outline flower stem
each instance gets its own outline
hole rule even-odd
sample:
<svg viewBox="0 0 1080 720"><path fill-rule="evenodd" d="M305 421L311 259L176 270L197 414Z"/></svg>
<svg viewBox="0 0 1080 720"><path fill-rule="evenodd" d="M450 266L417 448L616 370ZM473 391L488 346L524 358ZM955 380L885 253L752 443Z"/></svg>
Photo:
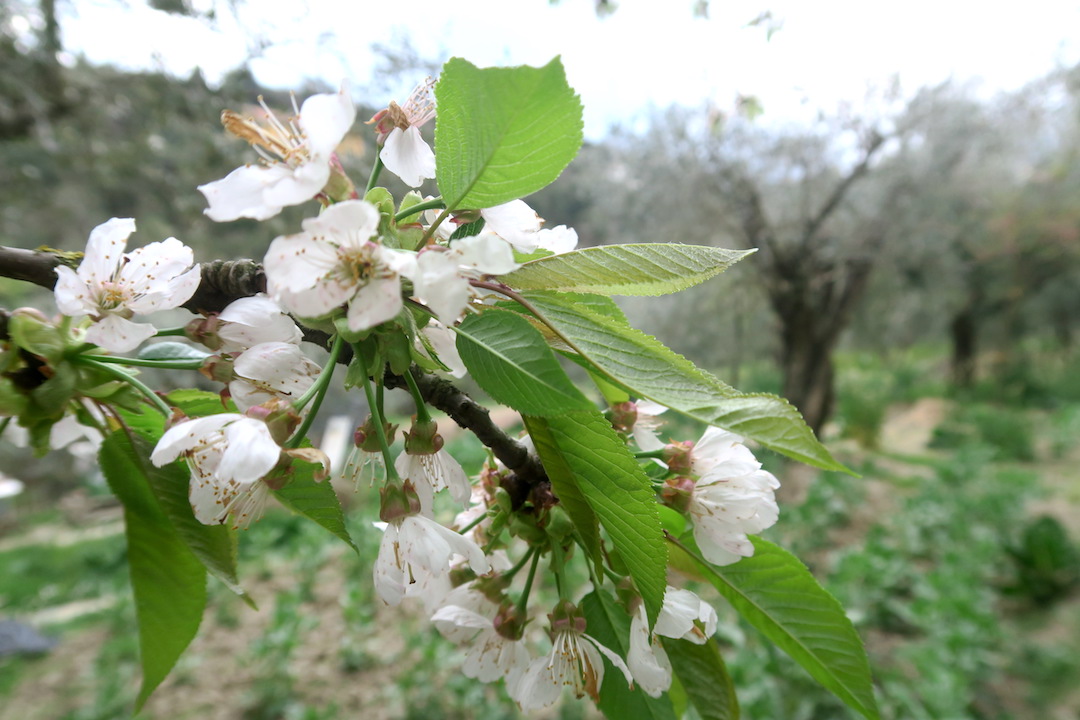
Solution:
<svg viewBox="0 0 1080 720"><path fill-rule="evenodd" d="M563 549L559 542L554 541L550 543L552 552L555 577L558 595L561 600L568 600L567 591L562 577L564 568L565 558Z"/></svg>
<svg viewBox="0 0 1080 720"><path fill-rule="evenodd" d="M380 154L377 154L374 164L365 189L365 196L375 187L382 169L383 165Z"/></svg>
<svg viewBox="0 0 1080 720"><path fill-rule="evenodd" d="M314 383L302 396L293 403L293 407L298 411L302 410L308 403L312 401L312 406L299 427L284 445L288 448L298 447L305 437L318 412L329 386L343 343L342 335L338 334L334 336L327 362Z"/></svg>
<svg viewBox="0 0 1080 720"><path fill-rule="evenodd" d="M11 419L11 415L0 420L0 436L2 436L5 431L10 423Z"/></svg>
<svg viewBox="0 0 1080 720"><path fill-rule="evenodd" d="M537 548L531 548L532 560L526 580L525 586L519 598L517 605L517 609L520 616L526 617L527 605L540 558L542 553Z"/></svg>
<svg viewBox="0 0 1080 720"><path fill-rule="evenodd" d="M533 556L536 551L534 547L530 547L518 562L512 567L501 575L508 583L524 566Z"/></svg>
<svg viewBox="0 0 1080 720"><path fill-rule="evenodd" d="M425 246L439 226L450 214L450 209L445 209L429 227L425 232L420 243L420 247Z"/></svg>
<svg viewBox="0 0 1080 720"><path fill-rule="evenodd" d="M481 523L487 516L486 511L463 528L458 531L458 533L463 535L471 530Z"/></svg>
<svg viewBox="0 0 1080 720"><path fill-rule="evenodd" d="M649 458L662 459L664 456L664 450L658 450L656 451L649 451L637 452L634 454L635 458L640 459L651 459Z"/></svg>
<svg viewBox="0 0 1080 720"><path fill-rule="evenodd" d="M374 393L369 375L368 358L364 356L362 349L359 344L353 344L354 351L364 365L364 369L361 373L362 382L382 454L386 468L388 482L400 485L401 481L394 466L385 432L383 415Z"/></svg>
<svg viewBox="0 0 1080 720"><path fill-rule="evenodd" d="M421 392L410 369L403 373L403 374L415 404L418 422L423 423L429 423L431 418Z"/></svg>
<svg viewBox="0 0 1080 720"><path fill-rule="evenodd" d="M172 409L153 390L133 376L126 372L109 364L100 362L87 356L82 356L80 362L99 370L133 386L137 390L167 419L172 416Z"/></svg>
<svg viewBox="0 0 1080 720"><path fill-rule="evenodd" d="M198 370L205 362L204 358L184 360L152 360L137 358L132 358L104 355L86 355L85 357L92 358L95 362L125 365L135 367L141 367L174 370Z"/></svg>
<svg viewBox="0 0 1080 720"><path fill-rule="evenodd" d="M445 209L445 204L441 197L437 197L429 200L418 203L407 208L393 216L396 223L415 214L431 209Z"/></svg>

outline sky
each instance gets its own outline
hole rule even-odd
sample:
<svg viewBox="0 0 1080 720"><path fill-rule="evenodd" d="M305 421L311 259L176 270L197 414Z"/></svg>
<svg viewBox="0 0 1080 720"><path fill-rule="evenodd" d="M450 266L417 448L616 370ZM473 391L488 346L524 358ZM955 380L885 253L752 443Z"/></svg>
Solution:
<svg viewBox="0 0 1080 720"><path fill-rule="evenodd" d="M1080 4L1047 0L1018 3L909 0L903 3L829 0L711 0L709 18L694 17L693 0L622 0L614 14L598 18L591 0L426 0L375 3L368 0L241 0L232 12L223 3L215 23L150 11L140 0L69 0L61 5L65 49L97 63L110 63L133 69L160 68L185 76L198 66L211 83L247 60L260 84L293 89L313 77L335 86L344 80L371 105L383 105L394 96L370 89L376 61L371 45L407 42L427 59L461 56L478 65L541 65L560 54L570 82L583 98L587 137L599 138L613 125L642 129L652 111L675 103L731 111L739 94L758 97L769 119L797 120L846 102L857 109L897 79L903 94L947 80L976 84L984 95L1014 88L1057 67L1080 64ZM775 32L747 23L768 10ZM414 77L392 92L404 93L422 77ZM207 8L220 0L194 0L197 7Z"/></svg>

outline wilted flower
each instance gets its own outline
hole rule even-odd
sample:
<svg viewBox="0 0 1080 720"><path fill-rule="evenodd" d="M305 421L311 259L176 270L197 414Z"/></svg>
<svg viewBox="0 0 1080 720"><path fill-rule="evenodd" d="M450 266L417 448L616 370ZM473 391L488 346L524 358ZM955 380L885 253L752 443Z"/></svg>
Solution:
<svg viewBox="0 0 1080 720"><path fill-rule="evenodd" d="M157 332L152 324L131 322L130 317L178 307L191 298L200 283L200 268L194 263L192 250L174 238L148 244L129 253L124 252L128 238L135 229L135 220L114 218L96 227L91 233L83 260L76 272L65 266L56 267L58 279L54 292L59 310L68 316L89 315L93 322L86 335L86 340L114 352L128 352Z"/></svg>
<svg viewBox="0 0 1080 720"><path fill-rule="evenodd" d="M331 178L333 153L355 120L355 109L344 87L339 93L318 94L309 97L298 110L294 107L295 117L283 123L259 100L267 116L265 126L226 109L221 119L228 131L249 142L261 156L261 164L241 166L224 178L198 187L211 206L204 211L211 219L221 222L243 217L263 220L277 215L282 209L311 199L321 192Z"/></svg>

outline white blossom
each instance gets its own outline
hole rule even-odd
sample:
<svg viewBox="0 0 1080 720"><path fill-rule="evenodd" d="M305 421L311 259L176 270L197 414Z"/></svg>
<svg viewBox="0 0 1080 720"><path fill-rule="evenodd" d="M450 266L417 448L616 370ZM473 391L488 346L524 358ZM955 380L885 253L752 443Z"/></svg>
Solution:
<svg viewBox="0 0 1080 720"><path fill-rule="evenodd" d="M652 633L648 632L648 622L644 605L639 605L631 620L627 665L637 686L652 697L658 697L670 687L672 676L670 661L657 636L688 640L697 644L703 644L715 631L717 623L716 611L692 592L668 586L661 609Z"/></svg>
<svg viewBox="0 0 1080 720"><path fill-rule="evenodd" d="M415 341L416 348L431 358L436 359L446 367L452 377L461 378L466 375L467 370L456 347L456 335L450 330L436 320L432 320L428 325L422 328ZM423 334L423 340L419 335Z"/></svg>
<svg viewBox="0 0 1080 720"><path fill-rule="evenodd" d="M228 305L217 317L219 324L215 333L221 341L220 350L225 353L237 353L264 342L282 342L297 345L302 341L302 332L289 315L283 312L279 305L265 294L260 293L254 296L237 299Z"/></svg>
<svg viewBox="0 0 1080 720"><path fill-rule="evenodd" d="M485 229L497 234L511 244L518 252L531 253L540 249L559 254L573 250L577 245L578 240L576 231L565 226L558 226L552 229L542 228L544 220L522 200L514 200L507 203L479 211L485 222Z"/></svg>
<svg viewBox="0 0 1080 720"><path fill-rule="evenodd" d="M435 106L432 91L434 80L430 77L415 87L402 107L392 101L387 108L379 112L368 123L375 123L378 131L377 141L383 145L379 155L384 166L411 187L418 187L427 178L435 178L436 162L434 153L420 133L420 128L435 117Z"/></svg>
<svg viewBox="0 0 1080 720"><path fill-rule="evenodd" d="M440 246L429 247L417 256L417 272L413 278L415 294L434 311L444 325L451 325L459 319L470 299L478 294L469 282L487 275L501 275L517 269L520 265L514 261L512 251L507 241L489 232L476 236L456 240L448 250Z"/></svg>
<svg viewBox="0 0 1080 720"><path fill-rule="evenodd" d="M452 557L455 553L464 556L472 570L479 575L488 572L490 565L482 550L474 542L422 515L412 514L387 521L374 568L374 582L380 598L388 605L399 605L409 586L417 581L417 576L430 575L442 575L449 572Z"/></svg>
<svg viewBox="0 0 1080 720"><path fill-rule="evenodd" d="M347 322L352 331L365 330L395 317L402 308L400 275L413 276L416 260L413 253L386 248L371 239L377 234L380 215L374 206L361 199L338 203L328 208L319 217L303 220L303 233L279 237L270 244L264 263L269 293L285 308L304 319L321 317L344 304L348 303Z"/></svg>
<svg viewBox="0 0 1080 720"><path fill-rule="evenodd" d="M129 253L124 252L128 238L135 229L135 220L114 218L96 227L91 233L83 260L76 272L65 266L56 267L58 279L54 292L60 312L70 316L89 315L93 322L86 334L86 340L114 352L128 352L156 333L152 324L131 322L130 317L178 307L191 298L198 286L200 277L199 265L195 265L192 250L174 238L148 244Z"/></svg>
<svg viewBox="0 0 1080 720"><path fill-rule="evenodd" d="M486 682L494 682L500 679L505 679L508 694L513 698L517 697L521 679L529 666L531 658L522 640L508 637L499 632L492 618L468 608L456 605L445 605L433 615L432 620L444 633L456 637L466 636L469 647L462 669L464 676Z"/></svg>
<svg viewBox="0 0 1080 720"><path fill-rule="evenodd" d="M268 426L262 421L233 413L223 413L181 422L169 429L158 442L150 458L155 466L160 467L181 457L185 458L191 471L189 497L195 517L204 524L222 524L231 513L235 527L246 527L260 516L270 490L261 479L277 466L282 448L272 439Z"/></svg>
<svg viewBox="0 0 1080 720"><path fill-rule="evenodd" d="M637 416L633 427L632 434L635 442L642 451L650 452L662 449L666 445L659 438L656 431L664 422L658 417L669 408L649 400L638 400L635 404Z"/></svg>
<svg viewBox="0 0 1080 720"><path fill-rule="evenodd" d="M404 451L399 454L394 463L395 469L400 477L411 480L415 487L424 513L430 515L435 492L448 488L454 500L462 505L467 505L472 494L472 486L460 463L444 448L433 453L411 454Z"/></svg>
<svg viewBox="0 0 1080 720"><path fill-rule="evenodd" d="M233 370L235 377L229 384L230 395L241 412L276 398L289 402L295 401L311 387L321 372L321 367L305 356L297 345L284 342L266 342L253 346L240 354L233 360Z"/></svg>
<svg viewBox="0 0 1080 720"><path fill-rule="evenodd" d="M628 684L633 684L633 679L624 661L616 654L585 633L580 633L571 628L564 628L555 633L552 650L548 655L533 660L518 684L516 700L524 711L529 711L549 706L557 701L564 687L572 688L576 697L582 697L587 693L596 701L603 680L604 668L601 653L611 661L623 674Z"/></svg>
<svg viewBox="0 0 1080 720"><path fill-rule="evenodd" d="M761 469L761 465L741 442L741 437L725 431L718 431L703 438L704 449L695 444L694 451L700 453L694 460L694 469L703 468L704 472L695 484L687 509L694 522L693 531L695 540L704 557L715 565L728 565L753 554L753 546L746 535L757 533L773 525L779 517L774 492L780 484L771 473Z"/></svg>
<svg viewBox="0 0 1080 720"><path fill-rule="evenodd" d="M228 130L251 143L260 156L261 164L241 166L224 178L198 187L210 204L204 214L219 222L245 218L264 220L277 215L283 208L310 200L322 191L330 178L333 153L355 120L355 109L346 90L310 96L297 111L294 105L295 117L283 123L260 101L267 116L265 126L227 110L221 118Z"/></svg>

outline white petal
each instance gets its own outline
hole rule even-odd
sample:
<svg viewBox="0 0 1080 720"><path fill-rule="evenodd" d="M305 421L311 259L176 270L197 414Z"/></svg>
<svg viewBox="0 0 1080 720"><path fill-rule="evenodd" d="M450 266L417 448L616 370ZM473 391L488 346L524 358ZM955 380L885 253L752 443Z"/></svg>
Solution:
<svg viewBox="0 0 1080 720"><path fill-rule="evenodd" d="M355 121L356 110L344 85L339 92L313 95L305 100L301 107L299 122L305 133L313 158L327 159L344 137Z"/></svg>
<svg viewBox="0 0 1080 720"><path fill-rule="evenodd" d="M266 190L292 176L292 170L285 165L277 164L267 167L256 165L246 165L236 169L224 178L197 187L205 197L209 205L203 212L216 222L232 221L243 217L258 220L264 220L277 215L286 204L295 204L311 198L321 187L315 189L308 197L300 199L293 203L270 203L265 196Z"/></svg>
<svg viewBox="0 0 1080 720"><path fill-rule="evenodd" d="M396 317L403 307L400 280L397 276L386 278L381 277L373 278L358 290L354 298L349 303L348 316L348 327L355 332L373 327Z"/></svg>
<svg viewBox="0 0 1080 720"><path fill-rule="evenodd" d="M628 668L623 660L618 654L602 645L598 641L587 634L583 634L582 637L589 641L598 650L611 661L614 666L621 671L629 686L633 684L633 678ZM603 664L600 662L600 670L598 674L598 686L602 680L602 674ZM584 648L588 648L588 645L583 645Z"/></svg>
<svg viewBox="0 0 1080 720"><path fill-rule="evenodd" d="M91 287L112 279L122 258L128 238L135 230L135 221L130 218L114 218L94 228L89 237L83 260L78 269L79 277Z"/></svg>
<svg viewBox="0 0 1080 720"><path fill-rule="evenodd" d="M155 326L145 323L136 323L113 314L108 314L102 320L91 325L86 334L87 341L113 352L121 353L133 350L156 333Z"/></svg>
<svg viewBox="0 0 1080 720"><path fill-rule="evenodd" d="M449 369L451 376L458 378L464 377L467 371L456 347L456 337L453 332L438 323L434 323L422 329L422 331L429 341L440 361Z"/></svg>
<svg viewBox="0 0 1080 720"><path fill-rule="evenodd" d="M534 234L540 230L542 221L533 209L521 200L515 200L498 206L481 210L481 215L485 220L485 228L497 234L519 249L524 249L518 245L535 249Z"/></svg>
<svg viewBox="0 0 1080 720"><path fill-rule="evenodd" d="M244 483L256 482L272 470L280 460L281 448L273 439L266 424L253 418L243 417L223 429L227 444L216 472L219 478Z"/></svg>
<svg viewBox="0 0 1080 720"><path fill-rule="evenodd" d="M294 321L282 311L278 304L264 294L251 297L241 298L233 302L222 311L218 317L223 324L217 332L223 343L222 350L226 352L240 351L263 342L277 341L299 344L302 339L302 333Z"/></svg>
<svg viewBox="0 0 1080 720"><path fill-rule="evenodd" d="M452 251L457 254L459 264L474 267L484 274L499 275L508 273L519 268L521 264L515 263L512 249L508 242L494 233L483 233L479 235L461 239L454 242Z"/></svg>
<svg viewBox="0 0 1080 720"><path fill-rule="evenodd" d="M641 605L631 621L628 652L626 662L636 684L649 696L656 698L671 687L672 673L670 663L662 647L653 644L648 629L644 605Z"/></svg>
<svg viewBox="0 0 1080 720"><path fill-rule="evenodd" d="M408 129L394 128L386 138L380 157L385 167L396 175L407 185L414 187L420 186L426 178L435 178L435 156L429 145L424 141L418 128L411 125Z"/></svg>
<svg viewBox="0 0 1080 720"><path fill-rule="evenodd" d="M306 219L301 223L305 234L317 237L325 236L333 245L360 248L377 232L381 214L372 204L362 200L349 200L329 206L318 216Z"/></svg>
<svg viewBox="0 0 1080 720"><path fill-rule="evenodd" d="M59 311L64 315L73 316L95 314L98 309L91 299L91 290L75 271L68 267L60 265L55 268L58 279L53 291Z"/></svg>
<svg viewBox="0 0 1080 720"><path fill-rule="evenodd" d="M150 457L152 463L158 467L173 461L183 454L206 442L207 437L219 431L225 426L243 417L235 413L221 413L178 423L166 431L160 439Z"/></svg>
<svg viewBox="0 0 1080 720"><path fill-rule="evenodd" d="M548 229L540 229L532 240L537 248L548 250L556 254L568 252L575 249L578 243L578 237L576 231L563 225Z"/></svg>

